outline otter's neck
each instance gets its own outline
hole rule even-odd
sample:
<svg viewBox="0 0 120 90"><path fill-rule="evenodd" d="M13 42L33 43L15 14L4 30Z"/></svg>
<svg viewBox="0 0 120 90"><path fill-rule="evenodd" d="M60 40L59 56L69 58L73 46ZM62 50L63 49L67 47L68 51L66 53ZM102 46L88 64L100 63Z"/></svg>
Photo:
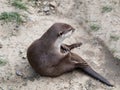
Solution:
<svg viewBox="0 0 120 90"><path fill-rule="evenodd" d="M48 31L39 39L41 40L43 45L47 47L50 47L51 46L56 42L57 38L54 34L54 31L53 33L49 31Z"/></svg>
<svg viewBox="0 0 120 90"><path fill-rule="evenodd" d="M59 37L58 37L56 41L54 43L54 47L60 54L61 52L61 48L62 42L63 42L65 38Z"/></svg>

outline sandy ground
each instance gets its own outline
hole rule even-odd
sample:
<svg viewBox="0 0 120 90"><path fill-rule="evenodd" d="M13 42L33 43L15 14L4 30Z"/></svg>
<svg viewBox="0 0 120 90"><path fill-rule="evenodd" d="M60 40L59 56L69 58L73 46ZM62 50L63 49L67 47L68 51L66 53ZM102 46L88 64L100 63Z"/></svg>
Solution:
<svg viewBox="0 0 120 90"><path fill-rule="evenodd" d="M16 28L16 24L12 23L7 23L0 22L0 43L2 47L1 49L0 47L0 59L4 61L6 64L0 66L0 90L119 90L120 88L120 72L119 70L120 66L120 62L119 60L114 58L113 56L117 56L118 59L120 55L120 49L119 47L120 39L116 40L118 41L111 40L110 36L111 34L118 35L119 37L120 33L119 10L119 0L105 0L93 0L91 3L91 0L56 0L47 0L47 2L51 2L55 7L55 9L49 9L49 12L45 12L47 6L46 2L41 0L41 4L36 7L32 7L33 4L29 3L28 4L29 9L29 13L16 9L9 4L7 0L1 0L0 3L0 12L7 11L15 11L19 12L28 16L28 18L27 22L22 25ZM65 22L71 25L75 28L76 28L76 32L68 39L66 39L64 43L71 44L75 42L83 42L83 45L79 48L73 50L74 53L76 53L86 60L93 68L103 76L107 78L111 83L115 85L115 87L109 87L92 78L81 72L75 71L61 76L56 78L41 77L41 76L36 74L32 69L29 64L26 57L26 51L29 45L36 39L42 36L42 35L54 22ZM110 5L115 9L110 12L106 13L101 13L101 7L104 5ZM88 26L92 24L96 24L100 25L100 30L96 31L91 31ZM112 53L108 50L113 50L114 48L114 52ZM112 4L115 3L116 1L116 4Z"/></svg>

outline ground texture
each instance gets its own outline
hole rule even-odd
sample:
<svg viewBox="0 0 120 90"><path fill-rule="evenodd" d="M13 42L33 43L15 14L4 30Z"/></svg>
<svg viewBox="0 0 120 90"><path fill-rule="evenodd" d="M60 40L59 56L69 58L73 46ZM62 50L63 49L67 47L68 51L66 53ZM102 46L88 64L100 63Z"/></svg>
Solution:
<svg viewBox="0 0 120 90"><path fill-rule="evenodd" d="M0 13L7 11L7 12L14 11L18 12L27 16L25 23L19 26L14 23L5 23L2 21L0 21L0 61L1 59L0 66L0 90L119 90L120 88L120 59L119 61L120 55L120 38L119 40L120 34L120 1L118 0L80 0L38 0L35 5L33 0L22 0L28 5L28 11L19 10L12 6L9 2L11 0L0 0ZM26 51L28 47L35 39L40 38L45 31L55 22L64 22L69 24L73 26L76 30L74 34L69 38L65 40L65 43L70 44L77 42L81 42L84 44L80 48L74 49L73 52L76 53L86 60L92 68L103 76L116 86L112 87L109 87L92 78L81 72L75 71L61 76L56 78L41 77L41 76L36 74L32 69L29 64L26 57ZM107 8L102 7L108 7Z"/></svg>

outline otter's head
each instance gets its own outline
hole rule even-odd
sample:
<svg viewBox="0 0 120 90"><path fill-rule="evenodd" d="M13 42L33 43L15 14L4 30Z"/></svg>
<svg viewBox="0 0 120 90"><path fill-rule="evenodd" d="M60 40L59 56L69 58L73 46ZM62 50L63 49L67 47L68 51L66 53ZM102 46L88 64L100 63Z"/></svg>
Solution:
<svg viewBox="0 0 120 90"><path fill-rule="evenodd" d="M55 43L54 41L55 45L59 45L57 46L61 45L62 41L67 38L71 36L71 35L75 30L71 25L64 23L56 23L52 25L48 31L49 32L51 32L52 38L53 36Z"/></svg>
<svg viewBox="0 0 120 90"><path fill-rule="evenodd" d="M51 36L55 36L57 38L55 39L59 39L63 40L68 37L72 35L71 34L76 30L70 25L65 23L56 23L54 24L50 27L49 32L53 32L50 34L54 34Z"/></svg>
<svg viewBox="0 0 120 90"><path fill-rule="evenodd" d="M45 34L40 38L41 42L42 40L44 44L45 43L44 45L46 45L45 40L47 43L48 45L49 43L49 47L51 45L52 47L54 43L55 46L60 46L63 40L69 37L70 35L71 37L71 35L75 30L72 26L65 23L56 23L52 25L46 32L47 33L43 33Z"/></svg>

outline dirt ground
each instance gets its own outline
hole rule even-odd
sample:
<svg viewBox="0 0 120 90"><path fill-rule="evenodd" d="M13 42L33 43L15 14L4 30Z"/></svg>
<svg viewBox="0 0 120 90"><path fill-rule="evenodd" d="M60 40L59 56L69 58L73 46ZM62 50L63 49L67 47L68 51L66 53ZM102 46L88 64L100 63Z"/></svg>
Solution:
<svg viewBox="0 0 120 90"><path fill-rule="evenodd" d="M7 2L10 0L0 0L0 13L6 11L10 12L11 11L15 11L19 12L28 16L27 22L22 25L18 26L14 23L5 23L2 21L0 21L0 59L4 61L4 64L0 64L0 90L119 90L120 88L120 59L119 61L120 55L120 38L119 40L120 34L120 1L118 0L61 0L38 0L37 4L35 7L32 1L22 0L29 3L27 3L28 8L28 12L17 9L12 6ZM81 42L84 44L80 48L74 49L73 52L76 53L86 60L92 68L103 76L111 82L115 87L109 87L96 80L92 78L80 71L74 71L56 78L43 77L35 73L33 69L30 66L27 60L26 56L26 52L28 47L35 39L40 38L45 31L55 22L62 22L67 23L73 26L76 30L71 37L63 41L68 44L71 44L75 42ZM108 6L113 9L110 11L104 11L104 13L101 12L103 6ZM92 28L96 24L97 29Z"/></svg>

